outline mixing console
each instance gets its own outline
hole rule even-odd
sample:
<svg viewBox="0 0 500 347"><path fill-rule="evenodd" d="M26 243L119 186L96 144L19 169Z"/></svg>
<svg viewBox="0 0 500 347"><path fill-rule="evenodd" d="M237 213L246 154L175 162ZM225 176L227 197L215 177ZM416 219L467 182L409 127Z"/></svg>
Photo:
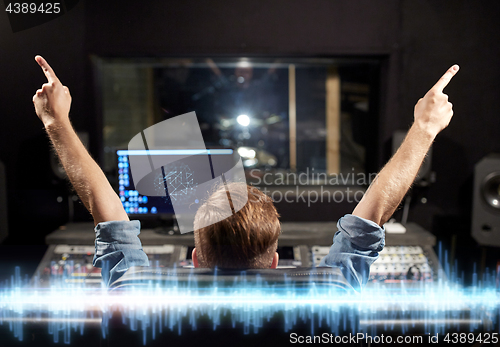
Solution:
<svg viewBox="0 0 500 347"><path fill-rule="evenodd" d="M397 223L392 223L391 228L387 227L386 247L380 252L378 260L371 266L370 282L386 284L408 282L436 281L438 274L442 276L440 265L433 248L435 244L435 237L414 223L409 223L395 234L394 229ZM82 283L86 286L101 286L100 270L91 266L95 249L93 245L95 234L88 231L93 229L92 223L74 223L54 232L48 236L46 241L50 245L35 274L37 285L47 286L52 282L62 280L67 283ZM332 230L336 229L336 223L283 222L282 227L283 232L279 240L279 267L307 267L318 266L320 261L329 251L332 240ZM143 247L153 267L192 267L191 253L194 246L194 235L166 235L158 233L156 229L143 229L140 236Z"/></svg>
<svg viewBox="0 0 500 347"><path fill-rule="evenodd" d="M438 263L431 247L411 246L386 246L380 253L378 258L371 267L370 272L370 282L394 283L423 281L427 282L435 280L438 272ZM328 254L330 247L318 246L313 246L311 249L314 265L318 266L322 258Z"/></svg>
<svg viewBox="0 0 500 347"><path fill-rule="evenodd" d="M33 278L39 287L48 287L52 283L59 281L69 284L83 284L87 287L101 287L101 269L93 267L92 263L95 250L95 246L83 245L51 245L45 255L38 267ZM191 253L194 247L190 246L165 244L166 245L144 245L143 248L148 257L152 267L193 267ZM302 266L302 256L308 248L303 246L297 246L293 247L279 247L278 251L280 258L278 267L282 268Z"/></svg>
<svg viewBox="0 0 500 347"><path fill-rule="evenodd" d="M433 263L425 254L421 246L387 246L380 252L380 256L377 260L371 267L370 280L375 282L394 283L405 281L433 281L434 271L430 268Z"/></svg>
<svg viewBox="0 0 500 347"><path fill-rule="evenodd" d="M36 281L38 286L45 287L56 281L63 281L66 283L78 283L83 284L87 287L97 287L101 286L101 269L93 267L92 263L95 250L95 246L81 245L51 245L44 256L35 273L33 281ZM152 266L163 267L170 266L179 261L185 259L185 254L181 251L186 247L170 245L160 245L156 246L142 246L148 257Z"/></svg>
<svg viewBox="0 0 500 347"><path fill-rule="evenodd" d="M385 331L390 328L391 333L402 331L405 335L413 333L429 334L429 326L438 329L453 329L461 331L488 330L491 325L489 313L483 314L485 304L476 296L469 298L467 293L454 288L457 292L450 296L448 290L443 297L435 283L443 283L437 279L446 279L433 248L436 240L432 235L416 225L409 223L406 227L406 232L388 233L385 247L378 258L371 267L369 282L365 288L374 290L377 297L372 306L359 317L359 326L366 331ZM73 229L69 228L55 232L48 240L50 245L33 278L33 284L41 288L60 283L90 288L101 288L102 284L100 269L94 268L92 264L95 249L92 244L94 235L88 232L88 226ZM279 268L300 267L309 268L317 265L330 250L334 223L283 223L283 233L280 237L278 252L280 256ZM143 248L149 259L152 267L192 267L191 253L194 245L193 237L188 235L162 235L147 228L140 232ZM91 316L81 319L87 324L100 324L101 320L93 316L93 310ZM313 306L323 310L325 317L331 313L330 306ZM295 311L303 316L303 309L301 304ZM53 323L58 325L63 320L55 316ZM398 294L398 302L394 302L394 294ZM455 300L453 295L460 295L460 300ZM490 297L484 297L485 302L490 302ZM26 321L39 322L27 317ZM297 300L294 292L291 300ZM147 316L148 321L152 321L152 317ZM413 287L416 291L407 291Z"/></svg>

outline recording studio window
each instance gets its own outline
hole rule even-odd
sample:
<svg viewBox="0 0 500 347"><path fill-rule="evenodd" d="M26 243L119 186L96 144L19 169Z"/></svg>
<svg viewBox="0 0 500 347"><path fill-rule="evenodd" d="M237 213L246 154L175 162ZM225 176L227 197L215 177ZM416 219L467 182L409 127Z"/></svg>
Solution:
<svg viewBox="0 0 500 347"><path fill-rule="evenodd" d="M245 58L127 59L95 58L101 88L105 169L109 171L114 167L116 150L126 148L131 138L142 130L158 122L192 111L196 112L207 148L233 148L242 157L249 181L263 174L304 173L310 180L330 174L368 173L367 156L374 160L376 144L378 109L379 61L366 59L249 59Z"/></svg>

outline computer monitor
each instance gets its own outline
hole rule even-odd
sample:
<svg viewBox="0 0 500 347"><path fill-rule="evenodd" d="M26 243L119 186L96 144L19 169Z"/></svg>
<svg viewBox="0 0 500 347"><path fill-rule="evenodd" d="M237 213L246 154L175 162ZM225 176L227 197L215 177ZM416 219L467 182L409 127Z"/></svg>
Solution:
<svg viewBox="0 0 500 347"><path fill-rule="evenodd" d="M149 222L154 225L158 226L167 222L173 222L175 215L173 207L167 192L167 196L148 196L142 195L137 191L133 181L130 167L129 150L117 150L118 166L118 193L124 209L131 219L137 219L143 222Z"/></svg>
<svg viewBox="0 0 500 347"><path fill-rule="evenodd" d="M176 149L172 150L117 150L118 180L118 194L125 210L131 219L138 219L149 227L165 226L169 227L175 225L175 213L174 206L180 207L174 203L181 201L189 206L194 213L202 203L202 198L196 194L196 188L199 184L203 184L217 176L219 171L224 172L230 169L240 157L231 149L210 149L201 151L189 149ZM137 184L133 182L130 156L134 156L134 163L149 162L152 156L157 156L169 164L151 172ZM208 155L212 171L207 173L207 168L203 165ZM168 191L167 184L172 191ZM142 185L143 189L136 187ZM143 156L144 160L138 157ZM176 212L186 212L182 210ZM149 191L151 195L147 195Z"/></svg>

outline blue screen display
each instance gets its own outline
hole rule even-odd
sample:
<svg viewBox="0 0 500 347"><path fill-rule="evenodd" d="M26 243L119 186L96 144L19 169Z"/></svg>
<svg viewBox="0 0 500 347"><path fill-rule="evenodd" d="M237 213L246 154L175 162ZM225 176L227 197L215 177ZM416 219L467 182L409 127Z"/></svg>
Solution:
<svg viewBox="0 0 500 347"><path fill-rule="evenodd" d="M211 149L207 150L178 149L174 150L117 150L119 195L125 210L128 214L143 215L168 214L174 214L172 200L183 200L189 203L199 204L197 197L188 194L197 184L202 183L208 179L213 179L215 174L213 166L208 172L196 157L200 156L217 157L218 169L225 171L234 165L235 153L232 149ZM179 158L174 165L163 166L160 170L151 171L150 183L154 188L153 196L146 196L139 193L134 184L130 167L130 156L144 156L144 162L149 162L151 156L173 156ZM167 181L172 191L167 190Z"/></svg>
<svg viewBox="0 0 500 347"><path fill-rule="evenodd" d="M129 153L125 150L117 150L118 158L118 170L119 196L123 206L127 214L155 215L156 214L173 214L174 212L168 193L166 197L156 196L146 196L139 194L135 188L130 170L129 159Z"/></svg>

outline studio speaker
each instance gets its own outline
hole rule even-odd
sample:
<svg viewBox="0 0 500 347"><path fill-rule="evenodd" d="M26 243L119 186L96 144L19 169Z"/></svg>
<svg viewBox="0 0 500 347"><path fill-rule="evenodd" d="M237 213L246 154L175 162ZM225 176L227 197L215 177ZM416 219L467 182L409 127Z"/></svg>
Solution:
<svg viewBox="0 0 500 347"><path fill-rule="evenodd" d="M480 245L489 246L496 246L500 247L500 154L490 154L484 158L475 165L474 176L474 186L472 216L472 236Z"/></svg>
<svg viewBox="0 0 500 347"><path fill-rule="evenodd" d="M5 168L4 164L0 161L0 244L8 235L7 202L7 194L6 175Z"/></svg>
<svg viewBox="0 0 500 347"><path fill-rule="evenodd" d="M430 147L424 160L419 170L414 182L415 185L424 187L434 183L435 179L433 172L431 171L432 153L432 147ZM393 133L392 142L392 154L396 153L397 150L400 146L404 140L408 131L398 130Z"/></svg>

